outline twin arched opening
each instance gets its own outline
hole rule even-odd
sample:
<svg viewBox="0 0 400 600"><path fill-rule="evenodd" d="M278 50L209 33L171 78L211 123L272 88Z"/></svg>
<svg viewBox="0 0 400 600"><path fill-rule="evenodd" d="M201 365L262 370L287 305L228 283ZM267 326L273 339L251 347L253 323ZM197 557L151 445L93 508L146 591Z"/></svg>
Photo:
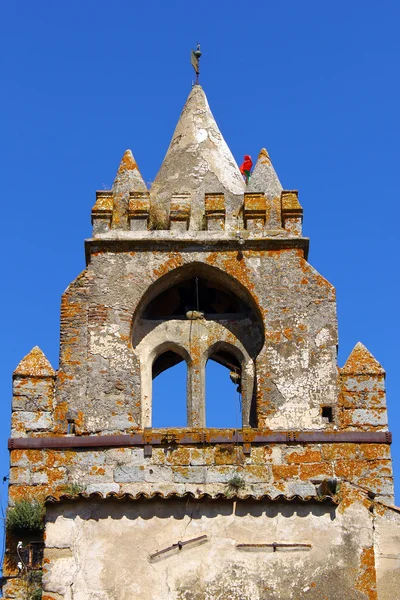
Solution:
<svg viewBox="0 0 400 600"><path fill-rule="evenodd" d="M141 380L142 426L193 427L217 426L224 427L238 427L252 425L251 416L254 412L255 360L263 344L263 327L257 308L249 292L235 280L214 267L198 263L176 269L156 282L143 299L135 315L133 345L140 362ZM181 408L174 422L174 409L177 405ZM168 417L163 420L158 417L163 413ZM173 371L179 376L174 379Z"/></svg>

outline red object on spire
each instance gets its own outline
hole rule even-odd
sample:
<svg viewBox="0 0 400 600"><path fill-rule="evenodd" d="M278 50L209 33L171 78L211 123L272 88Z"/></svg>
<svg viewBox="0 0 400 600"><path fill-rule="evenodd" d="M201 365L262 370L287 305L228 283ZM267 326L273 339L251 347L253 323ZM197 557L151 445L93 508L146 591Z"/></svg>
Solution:
<svg viewBox="0 0 400 600"><path fill-rule="evenodd" d="M244 159L242 164L240 167L240 171L241 173L244 177L247 183L249 179L251 170L253 163L250 155L244 155Z"/></svg>

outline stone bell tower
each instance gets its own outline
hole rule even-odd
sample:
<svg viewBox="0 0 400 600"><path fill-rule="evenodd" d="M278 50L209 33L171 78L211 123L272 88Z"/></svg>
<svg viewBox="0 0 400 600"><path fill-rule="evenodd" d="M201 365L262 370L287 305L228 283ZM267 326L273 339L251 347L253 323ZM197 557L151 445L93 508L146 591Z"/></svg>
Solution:
<svg viewBox="0 0 400 600"><path fill-rule="evenodd" d="M14 371L9 512L17 511L21 501L45 506L44 532L9 529L4 567L6 598L30 598L32 573L44 574L36 588L45 600L277 600L394 600L400 584L400 513L393 505L393 486L383 369L364 346L358 342L343 368L337 366L337 328L335 288L307 262L309 240L302 235L303 211L296 191L283 189L266 150L262 149L247 185L211 113L203 88L196 84L188 96L163 163L149 191L130 150L124 154L111 191L98 191L92 213L93 237L86 241L87 267L62 295L60 361L56 373L38 347L25 357ZM209 359L229 368L242 396L242 426L238 429L206 428L205 369ZM187 427L154 429L152 415L152 388L154 377L183 360L187 365ZM164 402L174 403L174 393L168 390Z"/></svg>

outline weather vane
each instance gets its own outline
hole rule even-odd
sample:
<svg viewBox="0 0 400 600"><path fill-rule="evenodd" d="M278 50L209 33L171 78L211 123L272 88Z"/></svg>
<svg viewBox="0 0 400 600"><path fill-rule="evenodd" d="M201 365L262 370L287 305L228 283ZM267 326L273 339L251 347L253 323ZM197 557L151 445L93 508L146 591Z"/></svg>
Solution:
<svg viewBox="0 0 400 600"><path fill-rule="evenodd" d="M198 85L199 73L200 73L199 68L199 62L201 55L200 47L200 43L197 43L196 51L192 50L191 53L191 63L195 71L196 75L196 85Z"/></svg>

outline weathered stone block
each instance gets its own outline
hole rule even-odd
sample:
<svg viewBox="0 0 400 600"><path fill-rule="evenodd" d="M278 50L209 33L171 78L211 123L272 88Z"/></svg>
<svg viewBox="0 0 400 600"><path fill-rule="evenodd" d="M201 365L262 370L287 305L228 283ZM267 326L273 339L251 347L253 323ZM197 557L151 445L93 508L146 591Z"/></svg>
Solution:
<svg viewBox="0 0 400 600"><path fill-rule="evenodd" d="M206 483L222 483L226 484L236 475L242 476L242 471L238 471L236 467L232 466L224 466L207 468L206 473Z"/></svg>
<svg viewBox="0 0 400 600"><path fill-rule="evenodd" d="M357 450L359 455L361 459L367 460L384 459L390 459L391 457L390 444L357 444Z"/></svg>
<svg viewBox="0 0 400 600"><path fill-rule="evenodd" d="M52 414L49 412L36 411L38 412L22 411L18 411L12 414L12 428L16 434L20 433L24 431L29 432L50 431L52 427Z"/></svg>
<svg viewBox="0 0 400 600"><path fill-rule="evenodd" d="M263 482L267 482L271 480L271 467L268 465L248 465L240 474L245 482L250 484L254 483Z"/></svg>
<svg viewBox="0 0 400 600"><path fill-rule="evenodd" d="M70 471L72 476L81 473L83 478L78 481L85 481L88 485L92 483L109 483L113 482L114 478L114 470L112 466L104 465L94 465L90 467L82 466L84 467L79 466L76 468L71 468Z"/></svg>
<svg viewBox="0 0 400 600"><path fill-rule="evenodd" d="M191 453L190 448L186 447L181 447L179 448L171 449L167 449L164 455L165 457L165 463L169 465L186 466L190 464L191 460Z"/></svg>
<svg viewBox="0 0 400 600"><path fill-rule="evenodd" d="M112 465L116 466L127 465L141 465L145 463L144 457L143 448L117 448L111 449L106 451L105 459L106 463ZM154 449L153 452L154 455Z"/></svg>
<svg viewBox="0 0 400 600"><path fill-rule="evenodd" d="M356 426L361 425L359 426L368 425L373 426L386 427L388 423L387 415L387 411L382 409L371 410L363 409L356 409L345 411L348 415L349 419L349 424Z"/></svg>
<svg viewBox="0 0 400 600"><path fill-rule="evenodd" d="M12 410L35 411L48 411L53 408L54 396L54 382L53 378L22 378L18 377L13 379L13 393Z"/></svg>
<svg viewBox="0 0 400 600"><path fill-rule="evenodd" d="M302 497L312 496L316 496L316 486L311 482L289 481L286 486L286 492L289 496L298 495Z"/></svg>
<svg viewBox="0 0 400 600"><path fill-rule="evenodd" d="M290 465L286 465L272 465L272 474L275 481L291 479L298 478L300 473L300 469L299 465L294 464Z"/></svg>
<svg viewBox="0 0 400 600"><path fill-rule="evenodd" d="M113 492L118 493L121 487L116 483L93 483L85 486L85 492L89 494L96 492L99 492L105 496L109 493Z"/></svg>
<svg viewBox="0 0 400 600"><path fill-rule="evenodd" d="M145 474L144 467L136 466L124 466L126 465L115 468L114 473L114 481L117 483L145 482Z"/></svg>
<svg viewBox="0 0 400 600"><path fill-rule="evenodd" d="M305 463L313 463L320 462L322 457L321 456L321 451L318 449L305 448L300 451L290 451L290 450L285 453L285 461L290 464L292 463L296 464Z"/></svg>
<svg viewBox="0 0 400 600"><path fill-rule="evenodd" d="M358 445L353 443L347 443L345 444L322 444L321 447L322 459L330 462L338 459L343 459L350 460L358 458Z"/></svg>
<svg viewBox="0 0 400 600"><path fill-rule="evenodd" d="M383 375L379 376L363 375L355 375L347 376L341 375L341 385L344 390L351 392L376 392L378 391L385 392L385 379Z"/></svg>
<svg viewBox="0 0 400 600"><path fill-rule="evenodd" d="M31 485L31 472L29 468L15 467L10 467L9 481L10 485L16 484L23 485Z"/></svg>
<svg viewBox="0 0 400 600"><path fill-rule="evenodd" d="M212 481L209 479L210 471L206 467L198 466L183 466L181 467L172 467L173 481L179 483L204 483L207 481Z"/></svg>
<svg viewBox="0 0 400 600"><path fill-rule="evenodd" d="M208 466L214 464L214 451L215 451L214 447L207 447L203 448L191 448L190 464L193 466L202 466L206 465Z"/></svg>
<svg viewBox="0 0 400 600"><path fill-rule="evenodd" d="M300 464L300 478L303 480L311 480L315 478L321 478L319 477L328 478L333 477L333 465L326 463L312 463L308 464Z"/></svg>

